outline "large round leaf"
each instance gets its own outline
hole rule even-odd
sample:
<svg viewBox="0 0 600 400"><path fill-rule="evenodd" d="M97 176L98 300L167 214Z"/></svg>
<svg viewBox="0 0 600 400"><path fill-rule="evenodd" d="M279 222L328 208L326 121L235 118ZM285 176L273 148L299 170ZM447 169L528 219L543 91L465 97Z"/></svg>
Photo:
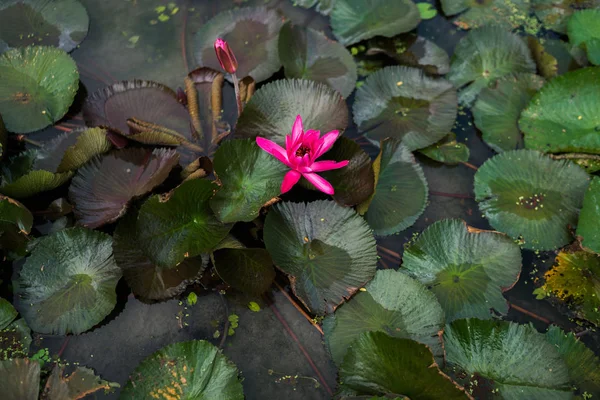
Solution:
<svg viewBox="0 0 600 400"><path fill-rule="evenodd" d="M578 213L582 205L584 194L589 182L586 172L578 166L566 160L554 160L536 151L528 150L516 150L502 153L486 161L475 174L474 183L475 196L481 210L493 228L517 239L524 248L542 250L554 249L569 243L572 239L570 229L576 225Z"/></svg>
<svg viewBox="0 0 600 400"><path fill-rule="evenodd" d="M460 104L471 105L481 90L495 80L509 74L522 72L529 73L536 73L536 65L526 44L520 37L499 27L493 26L487 26L470 31L457 45L452 59L450 72L446 77L458 88L463 88L459 95Z"/></svg>
<svg viewBox="0 0 600 400"><path fill-rule="evenodd" d="M72 181L69 191L69 196L74 204L74 212L81 225L94 228L113 222L125 214L131 200L145 194L164 181L173 167L178 162L178 156L174 150L158 149L151 151L147 149L134 148L115 151L103 157L97 157L80 169Z"/></svg>
<svg viewBox="0 0 600 400"><path fill-rule="evenodd" d="M102 321L112 310L116 303L116 286L121 276L121 271L114 261L112 251L112 238L103 233L82 228L72 228L56 232L39 240L23 266L15 283L17 307L31 328L36 332L53 334L82 333Z"/></svg>
<svg viewBox="0 0 600 400"><path fill-rule="evenodd" d="M444 332L444 341L446 353L446 359L450 366L462 370L475 381L472 385L488 387L503 399L510 400L522 399L539 400L565 400L573 398L569 387L568 368L556 348L545 339L544 335L536 331L532 325L519 325L511 322L488 320L464 319L455 321L447 326Z"/></svg>
<svg viewBox="0 0 600 400"><path fill-rule="evenodd" d="M214 214L209 205L209 201L217 187L210 181L199 179L193 179L185 182L168 194L151 196L140 208L137 224L137 237L141 248L148 257L159 267L168 268L176 265L188 258L212 251L216 246L227 234L232 226L221 223Z"/></svg>
<svg viewBox="0 0 600 400"><path fill-rule="evenodd" d="M388 137L402 139L403 143L411 150L427 147L443 138L453 127L457 112L457 101L456 90L451 83L441 78L429 78L420 70L415 68L399 66L391 66L378 71L369 76L357 92L353 110L355 122L368 139L377 143Z"/></svg>
<svg viewBox="0 0 600 400"><path fill-rule="evenodd" d="M379 236L390 235L404 230L413 225L425 209L428 197L428 185L421 166L417 164L411 152L397 140L384 140L381 145L381 152L375 164L378 164L378 176L374 195L369 201L368 208L365 217L375 234ZM360 206L365 207L366 203Z"/></svg>
<svg viewBox="0 0 600 400"><path fill-rule="evenodd" d="M342 388L349 388L363 395L382 395L386 398L409 398L413 400L447 399L470 399L464 391L438 368L429 349L424 345L408 339L391 337L382 332L367 332L361 334L351 345L340 369L340 379Z"/></svg>
<svg viewBox="0 0 600 400"><path fill-rule="evenodd" d="M25 133L39 130L61 119L66 113L73 101L79 85L79 76L76 64L71 57L62 50L53 47L37 46L32 46L24 48L12 49L0 55L0 112L7 129L12 132Z"/></svg>
<svg viewBox="0 0 600 400"><path fill-rule="evenodd" d="M575 12L568 21L568 33L570 42L574 45L585 47L589 61L593 64L600 65L600 10L596 9L589 9Z"/></svg>
<svg viewBox="0 0 600 400"><path fill-rule="evenodd" d="M290 276L294 292L311 311L318 314L330 312L374 276L377 260L375 241L370 229L365 221L351 209L342 207L331 201L317 201L309 203L279 203L268 214L265 222L264 233L265 244L276 266Z"/></svg>
<svg viewBox="0 0 600 400"><path fill-rule="evenodd" d="M0 53L8 48L23 47L31 45L39 45L59 47L68 52L74 49L85 37L88 31L89 20L86 10L78 0L4 0L0 6Z"/></svg>
<svg viewBox="0 0 600 400"><path fill-rule="evenodd" d="M538 20L529 17L530 0L441 0L441 4L445 15L450 16L464 12L457 17L452 22L463 29L477 28L486 25L498 25L505 29L515 29L523 26L528 27Z"/></svg>
<svg viewBox="0 0 600 400"><path fill-rule="evenodd" d="M16 358L16 359L0 361L0 391L4 400L38 400L40 388L40 362L24 358Z"/></svg>
<svg viewBox="0 0 600 400"><path fill-rule="evenodd" d="M465 222L460 220L442 220L431 225L408 246L403 255L402 270L428 287L437 297L444 310L448 322L461 318L474 317L485 319L492 318L491 309L505 316L509 307L503 296L503 291L510 289L518 280L521 270L521 256L519 247L508 237L500 233L489 231L481 231L467 226Z"/></svg>
<svg viewBox="0 0 600 400"><path fill-rule="evenodd" d="M131 375L129 380L121 393L120 400L130 399L141 400L164 397L168 398L195 399L244 400L243 390L236 366L223 355L217 347L202 339L172 344L157 351L142 361Z"/></svg>
<svg viewBox="0 0 600 400"><path fill-rule="evenodd" d="M257 82L265 80L280 69L281 65L278 53L278 35L283 23L276 10L263 7L248 7L226 11L216 16L203 25L196 35L195 40L195 50L196 60L199 65L212 68L218 70L222 70L214 49L214 42L218 37L226 40L235 55L238 62L238 67L236 74L241 77L250 76Z"/></svg>
<svg viewBox="0 0 600 400"><path fill-rule="evenodd" d="M543 78L533 74L521 74L509 75L499 79L490 86L482 89L472 110L475 124L482 133L484 141L493 149L498 152L513 150L521 146L522 140L518 125L519 116L534 95L544 84Z"/></svg>
<svg viewBox="0 0 600 400"><path fill-rule="evenodd" d="M597 228L600 226L600 177L597 176L592 179L584 197L583 207L582 207L577 228L577 235L580 239L582 246L600 255L600 229Z"/></svg>
<svg viewBox="0 0 600 400"><path fill-rule="evenodd" d="M443 357L443 350L439 335L444 325L444 313L435 296L417 281L399 272L391 270L379 270L373 280L366 285L365 290L360 292L349 301L338 308L335 313L324 320L323 325L327 345L334 361L340 366L349 346L361 333L371 331L381 331L391 336L415 340L427 345L436 357Z"/></svg>
<svg viewBox="0 0 600 400"><path fill-rule="evenodd" d="M331 24L334 35L345 46L376 36L383 36L390 37L413 30L420 23L420 14L418 9L411 0L337 0L331 13Z"/></svg>
<svg viewBox="0 0 600 400"><path fill-rule="evenodd" d="M284 67L286 78L293 78L306 79L324 83L337 90L346 98L355 88L357 77L356 66L352 56L344 46L337 42L330 40L323 34L312 29L299 26L295 26L288 22L281 30L279 38L279 55Z"/></svg>
<svg viewBox="0 0 600 400"><path fill-rule="evenodd" d="M600 67L592 67L570 72L551 80L534 96L529 105L523 112L519 121L519 125L525 135L525 143L526 147L552 153L571 152L600 153L600 99L598 95L600 88Z"/></svg>
<svg viewBox="0 0 600 400"><path fill-rule="evenodd" d="M305 80L297 80L280 80L267 84L259 89L250 99L238 121L235 131L236 135L251 137L262 136L274 141L283 146L285 145L285 136L291 134L291 130L297 115L301 115L305 130L312 129L319 130L324 133L334 130L345 130L348 124L348 109L342 96L336 91L323 84Z"/></svg>
<svg viewBox="0 0 600 400"><path fill-rule="evenodd" d="M211 201L211 206L220 220L227 223L241 221L250 222L258 216L261 208L265 203L279 195L282 181L288 169L285 165L258 147L254 139L232 140L223 143L216 152L213 162L214 171L220 182L222 187L215 195Z"/></svg>
<svg viewBox="0 0 600 400"><path fill-rule="evenodd" d="M223 280L234 288L252 295L259 296L268 290L272 284L275 277L275 271L273 267L273 262L270 255L265 249L255 248L251 249L243 248L224 248L214 253L214 263L216 271Z"/></svg>

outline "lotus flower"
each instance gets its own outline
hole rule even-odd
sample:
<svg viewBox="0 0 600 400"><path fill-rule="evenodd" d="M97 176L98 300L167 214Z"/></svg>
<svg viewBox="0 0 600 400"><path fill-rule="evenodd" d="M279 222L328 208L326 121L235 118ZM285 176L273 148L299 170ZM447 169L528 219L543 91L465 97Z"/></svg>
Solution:
<svg viewBox="0 0 600 400"><path fill-rule="evenodd" d="M330 149L339 136L339 131L331 131L320 138L320 132L316 130L309 130L304 132L301 116L298 115L293 126L291 134L286 136L286 149L267 139L260 137L255 138L259 147L292 169L285 176L281 186L281 193L287 193L299 180L303 176L319 190L330 195L334 195L334 188L329 182L316 173L341 168L348 164L348 160L339 162L326 160L315 161L322 155Z"/></svg>

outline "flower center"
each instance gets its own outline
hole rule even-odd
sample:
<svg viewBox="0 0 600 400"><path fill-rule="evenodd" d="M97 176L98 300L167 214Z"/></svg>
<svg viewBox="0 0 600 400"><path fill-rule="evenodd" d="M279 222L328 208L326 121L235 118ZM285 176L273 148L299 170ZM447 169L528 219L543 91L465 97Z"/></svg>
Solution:
<svg viewBox="0 0 600 400"><path fill-rule="evenodd" d="M303 145L301 145L298 149L295 154L298 157L302 157L305 155L310 153L311 151L310 147Z"/></svg>

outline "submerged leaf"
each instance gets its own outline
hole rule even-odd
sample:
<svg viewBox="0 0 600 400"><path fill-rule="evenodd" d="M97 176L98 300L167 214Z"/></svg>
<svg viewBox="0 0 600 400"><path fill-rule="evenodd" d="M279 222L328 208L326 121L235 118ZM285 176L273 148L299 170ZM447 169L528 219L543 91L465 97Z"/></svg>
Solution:
<svg viewBox="0 0 600 400"><path fill-rule="evenodd" d="M40 363L26 358L17 358L9 360L0 360L0 390L4 400L38 400L40 380Z"/></svg>
<svg viewBox="0 0 600 400"><path fill-rule="evenodd" d="M268 252L264 249L237 249L227 248L214 252L214 262L215 268L220 277L233 288L249 294L258 296L267 291L272 284L275 277L275 271L273 267L273 262Z"/></svg>
<svg viewBox="0 0 600 400"><path fill-rule="evenodd" d="M451 132L438 142L425 148L419 150L420 153L433 160L449 165L454 165L468 161L470 154L469 148L463 143L456 141L456 134Z"/></svg>
<svg viewBox="0 0 600 400"><path fill-rule="evenodd" d="M536 19L529 16L530 0L441 0L442 8L447 17L464 12L456 17L453 22L462 29L478 28L487 25L496 25L509 30L518 28L524 26L526 30L537 30L539 23Z"/></svg>
<svg viewBox="0 0 600 400"><path fill-rule="evenodd" d="M583 247L592 251L600 255L600 177L592 177L592 179L584 197L583 206L580 213L577 229L577 235Z"/></svg>

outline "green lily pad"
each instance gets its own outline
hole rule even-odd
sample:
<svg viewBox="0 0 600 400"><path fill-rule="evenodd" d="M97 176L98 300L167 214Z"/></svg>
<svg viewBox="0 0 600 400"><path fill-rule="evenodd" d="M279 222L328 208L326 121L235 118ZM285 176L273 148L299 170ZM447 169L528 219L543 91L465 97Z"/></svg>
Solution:
<svg viewBox="0 0 600 400"><path fill-rule="evenodd" d="M5 328L17 317L18 313L14 308L10 302L6 299L0 298L0 330Z"/></svg>
<svg viewBox="0 0 600 400"><path fill-rule="evenodd" d="M217 347L203 339L172 344L157 351L142 361L131 375L129 380L121 393L120 398L142 400L161 396L165 394L180 398L214 399L225 400L244 400L244 394L236 366L224 356Z"/></svg>
<svg viewBox="0 0 600 400"><path fill-rule="evenodd" d="M546 340L544 334L537 332L532 325L520 325L510 322L493 320L461 319L447 325L444 334L444 341L447 361L451 367L463 371L473 379L471 386L490 387L498 397L508 400L519 399L544 400L550 399L561 400L571 399L569 372L567 366L556 348Z"/></svg>
<svg viewBox="0 0 600 400"><path fill-rule="evenodd" d="M167 268L178 264L188 258L212 251L221 240L225 238L231 227L220 222L214 214L209 205L209 201L217 187L213 182L200 179L193 179L185 182L171 192L165 195L155 195L151 197L141 206L137 223L137 236L140 247L153 263L162 268Z"/></svg>
<svg viewBox="0 0 600 400"><path fill-rule="evenodd" d="M518 148L522 142L518 121L522 111L527 106L534 95L544 84L544 79L534 74L519 73L501 78L488 87L483 88L479 94L472 110L475 124L480 131L486 144L497 152L501 152Z"/></svg>
<svg viewBox="0 0 600 400"><path fill-rule="evenodd" d="M13 251L19 254L25 251L28 240L27 236L31 230L33 222L33 216L30 211L17 201L5 196L0 195L0 248L6 251ZM2 328L1 317L0 318L0 330Z"/></svg>
<svg viewBox="0 0 600 400"><path fill-rule="evenodd" d="M584 197L583 206L580 213L577 229L577 235L580 240L583 247L592 251L600 255L600 230L597 228L600 223L600 177L597 176L592 179Z"/></svg>
<svg viewBox="0 0 600 400"><path fill-rule="evenodd" d="M264 232L265 245L277 267L290 276L293 291L309 310L317 314L322 314L333 311L344 299L349 297L374 276L377 262L376 244L370 229L366 222L351 209L342 207L331 201L316 201L309 203L279 203L270 210L265 221Z"/></svg>
<svg viewBox="0 0 600 400"><path fill-rule="evenodd" d="M275 271L273 267L273 262L268 252L264 249L257 248L249 249L245 248L241 249L235 249L227 248L214 252L214 262L215 268L220 277L233 288L249 294L259 296L268 290L272 284L275 277Z"/></svg>
<svg viewBox="0 0 600 400"><path fill-rule="evenodd" d="M571 228L576 226L578 214L583 202L583 197L589 182L586 172L578 166L565 160L554 160L536 151L530 150L516 150L502 153L486 161L475 174L474 183L475 197L480 209L494 229L507 234L518 241L526 249L551 250L565 245L572 241Z"/></svg>
<svg viewBox="0 0 600 400"><path fill-rule="evenodd" d="M579 251L572 253L561 251L556 258L556 264L552 269L545 273L545 282L541 289L546 294L566 302L568 306L580 316L596 325L600 325L600 257L583 251Z"/></svg>
<svg viewBox="0 0 600 400"><path fill-rule="evenodd" d="M600 89L600 67L592 67L569 72L549 81L533 98L526 109L522 112L519 125L525 136L525 147L551 153L572 152L581 152L595 154L600 154L600 105L597 94Z"/></svg>
<svg viewBox="0 0 600 400"><path fill-rule="evenodd" d="M330 40L322 33L309 28L295 26L288 22L282 28L279 37L279 56L284 67L286 78L295 78L311 80L327 84L341 93L343 97L349 96L355 88L357 78L356 65L352 56L344 46L337 42Z"/></svg>
<svg viewBox="0 0 600 400"><path fill-rule="evenodd" d="M65 115L74 99L79 86L79 76L76 64L71 57L62 50L56 48L43 46L29 46L31 47L13 49L0 54L0 79L3 83L0 87L0 111L7 129L12 132L21 133L32 132L47 127L60 119Z"/></svg>
<svg viewBox="0 0 600 400"><path fill-rule="evenodd" d="M345 130L348 124L348 108L342 96L336 91L324 84L311 81L294 79L292 80L280 80L266 84L256 91L244 109L237 123L235 134L239 136L253 138L257 136L265 137L285 147L285 136L290 134L297 115L302 115L303 125L306 130L311 129L320 130L323 134L333 130Z"/></svg>
<svg viewBox="0 0 600 400"><path fill-rule="evenodd" d="M530 0L442 0L441 4L445 15L451 16L462 13L452 21L462 29L478 28L487 25L496 25L509 30L516 29L524 25L527 30L530 26L537 27L538 21L529 16Z"/></svg>
<svg viewBox="0 0 600 400"><path fill-rule="evenodd" d="M9 360L4 360L0 361L0 389L4 400L38 400L40 381L40 363L26 358L16 358Z"/></svg>
<svg viewBox="0 0 600 400"><path fill-rule="evenodd" d="M408 246L404 253L401 271L405 272L425 285L436 295L445 313L447 323L460 318L473 317L484 319L494 318L491 309L506 316L509 307L502 293L509 289L518 281L522 263L520 249L510 238L497 232L477 230L466 225L465 221L448 219L436 222L431 225Z"/></svg>
<svg viewBox="0 0 600 400"><path fill-rule="evenodd" d="M417 8L418 7L421 18L421 19L426 20L433 19L437 14L437 10L433 4L423 2L421 3L416 3Z"/></svg>
<svg viewBox="0 0 600 400"><path fill-rule="evenodd" d="M466 399L470 398L464 391L438 368L429 349L424 345L408 339L392 337L382 332L364 332L351 345L340 369L340 380L342 388L348 388L355 391L360 395L384 395L384 398L409 398L413 400L444 399Z"/></svg>
<svg viewBox="0 0 600 400"><path fill-rule="evenodd" d="M326 344L336 364L341 365L347 350L351 344L361 333L371 331L380 331L394 337L411 339L427 345L436 357L443 358L442 344L439 335L443 328L445 322L444 311L433 294L417 281L399 272L391 270L379 270L372 281L365 286L365 291L360 291L351 300L339 307L333 315L326 317L323 323Z"/></svg>
<svg viewBox="0 0 600 400"><path fill-rule="evenodd" d="M397 140L388 139L382 142L380 155L375 163L379 163L378 176L374 196L368 201L368 207L365 218L375 235L380 236L390 235L404 230L413 225L425 209L428 197L428 185L421 166L417 164L411 152ZM367 204L361 204L361 208L366 208Z"/></svg>
<svg viewBox="0 0 600 400"><path fill-rule="evenodd" d="M456 141L456 134L451 132L438 142L425 148L418 150L418 152L433 160L449 165L455 165L460 163L467 162L470 156L470 151L466 144Z"/></svg>
<svg viewBox="0 0 600 400"><path fill-rule="evenodd" d="M121 276L121 271L114 261L112 251L112 238L103 233L82 228L69 228L39 239L36 245L20 271L18 279L14 281L16 305L30 327L36 332L52 334L82 333L90 329L104 319L112 310L116 304L116 286Z"/></svg>
<svg viewBox="0 0 600 400"><path fill-rule="evenodd" d="M199 65L212 68L218 71L222 70L214 49L214 40L220 37L226 41L233 52L238 62L238 67L236 74L241 77L250 76L257 82L264 81L280 69L281 65L278 53L278 36L283 23L282 19L275 10L264 7L245 7L222 12L204 24L196 34L194 43L196 60Z"/></svg>
<svg viewBox="0 0 600 400"><path fill-rule="evenodd" d="M587 9L591 9L600 6L600 0L531 0L532 7L536 15L544 25L548 29L565 34L567 33L567 24L571 16L576 10Z"/></svg>
<svg viewBox="0 0 600 400"><path fill-rule="evenodd" d="M329 15L335 5L336 0L293 0L293 4L305 8L310 8L316 5L315 10L324 15Z"/></svg>
<svg viewBox="0 0 600 400"><path fill-rule="evenodd" d="M536 73L536 65L532 58L531 53L525 42L517 35L496 26L487 26L472 30L457 44L451 63L451 68L447 78L455 86L462 89L459 93L459 103L466 105L470 105L475 101L481 90L497 79L513 73Z"/></svg>
<svg viewBox="0 0 600 400"><path fill-rule="evenodd" d="M419 8L410 0L337 0L331 14L331 26L334 34L340 43L346 46L377 36L391 37L401 33L410 31L417 27L420 21Z"/></svg>
<svg viewBox="0 0 600 400"><path fill-rule="evenodd" d="M258 216L263 205L280 194L281 184L286 173L289 169L282 163L264 151L260 149L253 138L243 140L232 140L224 142L215 153L215 157L213 161L214 171L220 182L222 187L210 201L210 205L219 219L226 223L241 221L250 222Z"/></svg>
<svg viewBox="0 0 600 400"><path fill-rule="evenodd" d="M178 156L174 150L158 149L151 151L147 149L135 148L129 148L112 152L102 157L97 157L81 168L73 179L69 191L69 197L74 204L74 212L80 224L87 227L95 228L115 221L124 215L127 210L130 201L147 193L165 180L178 160Z"/></svg>
<svg viewBox="0 0 600 400"><path fill-rule="evenodd" d="M358 126L360 132L364 132L366 138L376 143L388 137L402 139L403 143L412 151L435 143L444 137L453 127L457 112L457 99L456 90L451 83L441 78L428 78L420 69L400 66L391 66L378 71L369 76L357 92L353 108L354 120Z"/></svg>
<svg viewBox="0 0 600 400"><path fill-rule="evenodd" d="M79 366L65 378L64 373L65 366L57 364L53 369L46 383L44 390L44 398L50 400L78 400L83 399L100 390L108 391L112 389L120 386L118 383L106 381L96 375L92 369Z"/></svg>
<svg viewBox="0 0 600 400"><path fill-rule="evenodd" d="M204 255L187 258L178 264L167 267L161 267L152 262L148 256L143 252L137 234L137 226L138 210L131 210L121 219L115 230L113 248L115 261L120 268L127 283L135 295L147 300L164 300L181 294L187 286L199 280L207 265L209 260L208 256Z"/></svg>
<svg viewBox="0 0 600 400"><path fill-rule="evenodd" d="M57 0L49 2L45 0L5 0L0 7L0 53L9 48L25 47L31 45L58 47L69 52L78 46L88 34L89 17L85 9L78 0Z"/></svg>

